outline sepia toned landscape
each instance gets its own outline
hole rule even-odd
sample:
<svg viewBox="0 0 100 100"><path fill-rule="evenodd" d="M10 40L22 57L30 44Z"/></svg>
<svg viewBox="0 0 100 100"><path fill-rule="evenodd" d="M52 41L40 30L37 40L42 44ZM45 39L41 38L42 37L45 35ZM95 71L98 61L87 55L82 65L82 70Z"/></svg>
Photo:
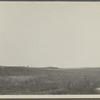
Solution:
<svg viewBox="0 0 100 100"><path fill-rule="evenodd" d="M16 95L32 95L39 94L37 95L44 94L52 94L56 95L57 94L61 95L64 94L64 95L71 94L99 94L100 92L99 88L100 86L100 68L85 68L67 69L55 67L36 68L35 68L19 66L15 67L17 66L12 67L0 66L0 95L9 95L7 94Z"/></svg>
<svg viewBox="0 0 100 100"><path fill-rule="evenodd" d="M100 2L43 2L0 2L0 96L3 95L40 95L61 95L59 96L68 95L77 95L94 94L92 95L100 94Z"/></svg>

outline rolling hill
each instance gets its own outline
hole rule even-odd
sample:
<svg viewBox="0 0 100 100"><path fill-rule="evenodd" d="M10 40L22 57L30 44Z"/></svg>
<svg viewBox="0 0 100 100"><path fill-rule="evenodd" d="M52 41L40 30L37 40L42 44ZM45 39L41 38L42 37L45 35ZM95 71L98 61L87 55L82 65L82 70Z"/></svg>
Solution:
<svg viewBox="0 0 100 100"><path fill-rule="evenodd" d="M96 94L95 88L100 87L100 68L82 68L70 69L66 69L54 67L35 68L30 67L18 66L0 66L0 94L8 94L12 95L14 94L19 95L23 94L27 95L28 94L32 95L39 94L75 94Z"/></svg>

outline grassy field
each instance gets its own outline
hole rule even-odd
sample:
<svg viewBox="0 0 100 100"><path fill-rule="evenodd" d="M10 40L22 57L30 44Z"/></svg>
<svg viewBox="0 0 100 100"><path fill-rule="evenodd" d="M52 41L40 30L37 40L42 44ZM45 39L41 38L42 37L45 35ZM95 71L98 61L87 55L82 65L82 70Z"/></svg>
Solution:
<svg viewBox="0 0 100 100"><path fill-rule="evenodd" d="M77 69L79 68L74 69L70 69L52 68L39 68L21 67L2 67L1 65L0 70L0 95L8 94L11 95L27 95L44 94L62 94L60 95L65 94L63 95L72 94L96 94L98 93L94 90L99 87L100 87L100 68L85 68Z"/></svg>

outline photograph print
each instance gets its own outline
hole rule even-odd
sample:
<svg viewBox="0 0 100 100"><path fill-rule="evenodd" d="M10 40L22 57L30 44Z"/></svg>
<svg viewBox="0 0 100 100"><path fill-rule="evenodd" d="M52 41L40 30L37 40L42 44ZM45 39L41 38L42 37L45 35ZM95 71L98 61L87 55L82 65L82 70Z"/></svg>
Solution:
<svg viewBox="0 0 100 100"><path fill-rule="evenodd" d="M0 95L79 95L100 94L100 2L19 2L0 2Z"/></svg>

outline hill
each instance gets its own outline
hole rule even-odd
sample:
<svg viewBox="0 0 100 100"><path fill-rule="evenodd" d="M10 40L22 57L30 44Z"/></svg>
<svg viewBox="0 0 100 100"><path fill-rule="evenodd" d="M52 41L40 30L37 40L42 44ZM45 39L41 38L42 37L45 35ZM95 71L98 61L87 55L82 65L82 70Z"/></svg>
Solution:
<svg viewBox="0 0 100 100"><path fill-rule="evenodd" d="M1 66L0 69L0 94L94 94L96 93L95 88L100 87L100 77L99 79L100 73L100 68L84 68L68 69L64 69L55 67L39 68L26 67L20 66L14 66L10 67L5 66Z"/></svg>

